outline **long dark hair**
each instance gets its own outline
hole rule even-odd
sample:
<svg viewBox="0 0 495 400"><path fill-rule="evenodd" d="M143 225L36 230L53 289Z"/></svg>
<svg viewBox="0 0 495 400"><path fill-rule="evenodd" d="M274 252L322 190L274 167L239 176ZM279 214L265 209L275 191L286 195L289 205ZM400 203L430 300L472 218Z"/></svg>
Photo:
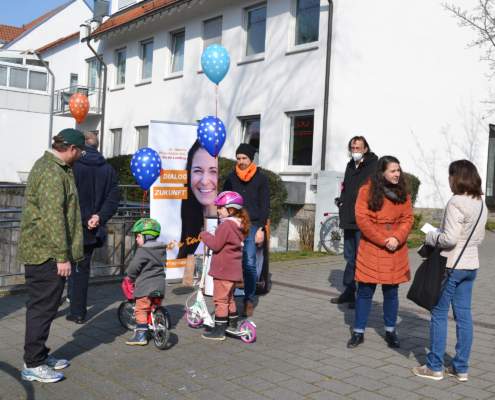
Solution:
<svg viewBox="0 0 495 400"><path fill-rule="evenodd" d="M467 160L459 160L451 163L449 167L449 176L453 176L454 180L452 186L452 190L455 195L469 194L473 199L481 200L481 196L483 192L481 187L482 181L475 165Z"/></svg>
<svg viewBox="0 0 495 400"><path fill-rule="evenodd" d="M184 244L180 249L177 258L185 258L190 254L194 254L200 242L198 241L188 245L186 240L188 237L192 239L197 238L204 226L204 222L203 207L194 194L191 187L191 175L192 163L195 153L202 148L201 144L196 140L188 153L186 167L188 180L187 185L187 200L183 200L181 206L181 212L182 228L180 242Z"/></svg>
<svg viewBox="0 0 495 400"><path fill-rule="evenodd" d="M351 138L348 144L349 157L350 157L352 153L351 149L352 143L358 140L362 141L364 145L364 147L368 149L366 153L364 153L365 155L371 153L371 149L367 141L364 136L353 136L355 137Z"/></svg>
<svg viewBox="0 0 495 400"><path fill-rule="evenodd" d="M400 167L400 163L398 159L392 156L383 156L378 161L370 179L371 183L369 194L368 206L371 211L380 211L382 208L385 195L384 186L385 186L397 196L397 203L405 203L409 194L403 172ZM390 163L395 163L399 164L400 171L400 175L398 183L394 185L385 180L383 174L387 169Z"/></svg>

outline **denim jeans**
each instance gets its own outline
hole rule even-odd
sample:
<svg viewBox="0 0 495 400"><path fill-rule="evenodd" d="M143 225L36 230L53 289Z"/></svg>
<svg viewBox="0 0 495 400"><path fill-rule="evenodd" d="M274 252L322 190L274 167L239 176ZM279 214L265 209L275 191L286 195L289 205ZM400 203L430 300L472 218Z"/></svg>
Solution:
<svg viewBox="0 0 495 400"><path fill-rule="evenodd" d="M377 284L366 283L358 282L358 287L355 314L355 327L354 331L360 333L364 333L370 313L372 304L372 299L376 289ZM392 332L395 331L399 307L398 290L399 285L382 285L382 290L384 298L383 306L384 322L386 331Z"/></svg>
<svg viewBox="0 0 495 400"><path fill-rule="evenodd" d="M459 270L455 269L452 273L442 294L438 303L431 313L430 334L430 352L427 357L427 367L433 371L442 371L447 339L448 314L451 303L456 324L457 343L455 348L457 353L453 359L453 366L456 372L461 373L467 373L468 369L468 364L473 338L473 325L471 311L471 304L472 292L474 281L477 275L477 270Z"/></svg>
<svg viewBox="0 0 495 400"><path fill-rule="evenodd" d="M256 264L256 260L257 246L255 243L255 237L258 230L258 226L250 226L249 237L244 237L243 257L242 261L244 284L244 297L243 302L254 302L254 296L256 289L257 273Z"/></svg>
<svg viewBox="0 0 495 400"><path fill-rule="evenodd" d="M344 293L354 295L356 291L355 274L356 262L358 251L359 244L361 233L359 230L349 229L344 229L344 258L347 262L344 273L343 282L345 289Z"/></svg>

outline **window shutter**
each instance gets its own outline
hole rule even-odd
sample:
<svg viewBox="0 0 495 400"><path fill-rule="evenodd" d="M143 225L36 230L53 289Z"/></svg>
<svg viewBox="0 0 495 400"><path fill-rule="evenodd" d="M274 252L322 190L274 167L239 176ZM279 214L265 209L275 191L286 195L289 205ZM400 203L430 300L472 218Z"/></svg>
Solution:
<svg viewBox="0 0 495 400"><path fill-rule="evenodd" d="M216 44L221 45L222 33L222 22L223 18L220 17L215 19L204 22L203 50L212 44Z"/></svg>

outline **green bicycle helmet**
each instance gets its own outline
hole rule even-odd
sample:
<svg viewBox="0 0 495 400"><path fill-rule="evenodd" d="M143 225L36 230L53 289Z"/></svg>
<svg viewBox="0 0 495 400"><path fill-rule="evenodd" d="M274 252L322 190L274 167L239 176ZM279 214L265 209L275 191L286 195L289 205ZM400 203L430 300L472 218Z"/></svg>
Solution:
<svg viewBox="0 0 495 400"><path fill-rule="evenodd" d="M157 220L147 218L142 218L136 222L132 230L133 233L139 233L143 235L150 235L155 238L159 236L161 231L161 227Z"/></svg>

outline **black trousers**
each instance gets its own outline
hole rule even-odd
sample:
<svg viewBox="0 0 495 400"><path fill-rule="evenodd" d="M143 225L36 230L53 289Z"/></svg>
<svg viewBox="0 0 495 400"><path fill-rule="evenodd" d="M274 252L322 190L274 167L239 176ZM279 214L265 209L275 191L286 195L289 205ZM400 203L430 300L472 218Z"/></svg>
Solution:
<svg viewBox="0 0 495 400"><path fill-rule="evenodd" d="M71 314L75 317L85 318L87 313L87 300L88 288L90 273L90 264L94 249L93 244L88 246L84 246L84 260L77 263L71 263L72 269L71 275L72 277L72 290L70 296L70 308Z"/></svg>
<svg viewBox="0 0 495 400"><path fill-rule="evenodd" d="M25 270L26 286L30 301L27 308L26 317L26 325L24 355L24 362L28 368L34 368L42 365L50 350L45 345L48 338L51 324L58 310L65 285L66 278L58 275L57 264L54 259L50 259L44 263L39 265L26 265Z"/></svg>

